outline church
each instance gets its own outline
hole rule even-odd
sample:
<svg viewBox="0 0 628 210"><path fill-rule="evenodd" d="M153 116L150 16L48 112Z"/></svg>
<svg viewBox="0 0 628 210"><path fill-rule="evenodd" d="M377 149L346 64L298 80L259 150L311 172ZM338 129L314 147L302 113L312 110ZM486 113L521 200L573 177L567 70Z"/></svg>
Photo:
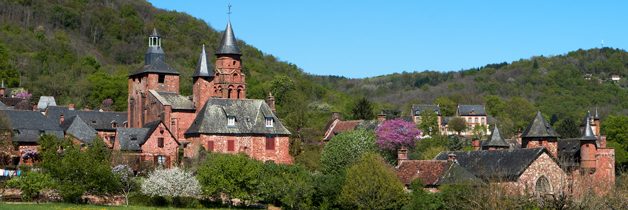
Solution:
<svg viewBox="0 0 628 210"><path fill-rule="evenodd" d="M270 161L283 164L291 164L293 160L289 153L289 132L282 124L275 114L274 98L270 92L266 100L247 98L246 76L242 70L242 55L229 20L223 34L221 42L215 52L216 60L213 65L203 45L192 79L193 83L192 96L182 96L179 91L180 73L166 63L164 50L161 46L162 40L156 29L148 38L148 48L145 55L144 66L128 76L128 128L118 128L113 148L117 150L126 151L126 155L134 155L144 162L151 162L168 167L184 158L195 158L201 151L233 154L242 153L261 161Z"/></svg>

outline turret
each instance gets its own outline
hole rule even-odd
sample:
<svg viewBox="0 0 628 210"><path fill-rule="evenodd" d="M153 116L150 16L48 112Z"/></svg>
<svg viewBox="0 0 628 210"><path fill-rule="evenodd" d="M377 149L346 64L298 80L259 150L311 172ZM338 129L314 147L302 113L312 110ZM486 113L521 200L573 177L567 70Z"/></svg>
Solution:
<svg viewBox="0 0 628 210"><path fill-rule="evenodd" d="M501 136L499 131L497 127L495 124L494 129L489 140L487 141L483 147L484 150L491 150L506 149L510 148L510 146Z"/></svg>
<svg viewBox="0 0 628 210"><path fill-rule="evenodd" d="M597 146L596 144L597 138L593 132L592 128L591 128L589 115L588 115L585 122L585 126L582 137L580 139L580 163L582 170L591 173L595 171L596 167L596 160Z"/></svg>
<svg viewBox="0 0 628 210"><path fill-rule="evenodd" d="M206 52L204 44L203 44L199 58L195 73L193 75L193 101L196 107L196 111L200 111L200 110L204 105L207 100L214 95L214 85L213 81L214 75L214 68L209 59Z"/></svg>

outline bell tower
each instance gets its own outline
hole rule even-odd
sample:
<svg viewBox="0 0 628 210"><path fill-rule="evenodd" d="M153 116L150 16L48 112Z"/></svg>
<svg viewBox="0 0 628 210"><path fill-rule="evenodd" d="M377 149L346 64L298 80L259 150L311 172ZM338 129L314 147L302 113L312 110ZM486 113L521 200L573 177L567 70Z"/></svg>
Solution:
<svg viewBox="0 0 628 210"><path fill-rule="evenodd" d="M242 71L241 58L241 52L238 46L230 21L228 21L225 31L224 31L220 45L215 53L216 57L215 65L216 69L214 81L214 96L219 98L238 99L246 99L246 88L245 75Z"/></svg>

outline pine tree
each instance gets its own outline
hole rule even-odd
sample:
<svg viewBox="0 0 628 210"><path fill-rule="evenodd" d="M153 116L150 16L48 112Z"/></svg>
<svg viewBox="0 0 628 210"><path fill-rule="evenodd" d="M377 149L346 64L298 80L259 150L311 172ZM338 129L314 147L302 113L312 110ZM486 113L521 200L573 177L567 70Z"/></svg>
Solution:
<svg viewBox="0 0 628 210"><path fill-rule="evenodd" d="M354 108L352 110L352 115L354 119L357 119L370 120L374 118L373 107L371 103L366 97L362 97L356 104Z"/></svg>

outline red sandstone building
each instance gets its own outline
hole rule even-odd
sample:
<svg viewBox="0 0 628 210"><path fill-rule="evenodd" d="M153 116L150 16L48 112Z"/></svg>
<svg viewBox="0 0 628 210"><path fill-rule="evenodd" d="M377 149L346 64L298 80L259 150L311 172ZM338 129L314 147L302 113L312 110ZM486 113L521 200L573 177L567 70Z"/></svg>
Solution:
<svg viewBox="0 0 628 210"><path fill-rule="evenodd" d="M397 175L407 184L418 178L427 181L426 185L428 190L435 191L446 177L451 182L471 181L478 182L470 174L478 178L482 182L502 186L505 191L513 194L554 195L566 194L578 196L590 192L602 195L609 192L615 183L615 168L614 149L606 147L606 137L599 134L600 123L599 116L591 117L588 113L583 126L582 137L570 139L560 139L558 135L538 112L535 118L521 136L521 145L506 142L501 136L499 130L495 127L489 139L481 143L475 142L476 151L464 152L442 152L433 160L408 160L406 151L399 150L399 164L397 168ZM449 172L457 164L470 173L458 169L458 175Z"/></svg>
<svg viewBox="0 0 628 210"><path fill-rule="evenodd" d="M196 70L192 77L193 83L193 96L181 96L179 90L180 73L165 62L165 55L161 45L161 38L155 29L149 39L149 47L145 56L145 65L137 71L129 75L128 86L128 122L130 128L118 129L117 139L124 141L131 139L130 134L140 133L148 122L162 122L163 127L161 131L171 134L173 142L177 142L178 146L183 149L183 156L188 158L196 156L201 148L209 152L232 153L244 153L255 159L287 164L292 163L292 158L289 154L289 132L275 115L274 98L269 94L268 100L246 99L246 88L245 75L242 70L241 52L237 44L230 22L228 22L219 47L215 52L216 58L215 65L211 64L203 45ZM141 145L157 143L159 135L146 134L142 144L132 149L118 148L132 153L139 153L143 157L163 157L164 162L172 163L181 158L169 148L165 150L158 147L145 147Z"/></svg>

